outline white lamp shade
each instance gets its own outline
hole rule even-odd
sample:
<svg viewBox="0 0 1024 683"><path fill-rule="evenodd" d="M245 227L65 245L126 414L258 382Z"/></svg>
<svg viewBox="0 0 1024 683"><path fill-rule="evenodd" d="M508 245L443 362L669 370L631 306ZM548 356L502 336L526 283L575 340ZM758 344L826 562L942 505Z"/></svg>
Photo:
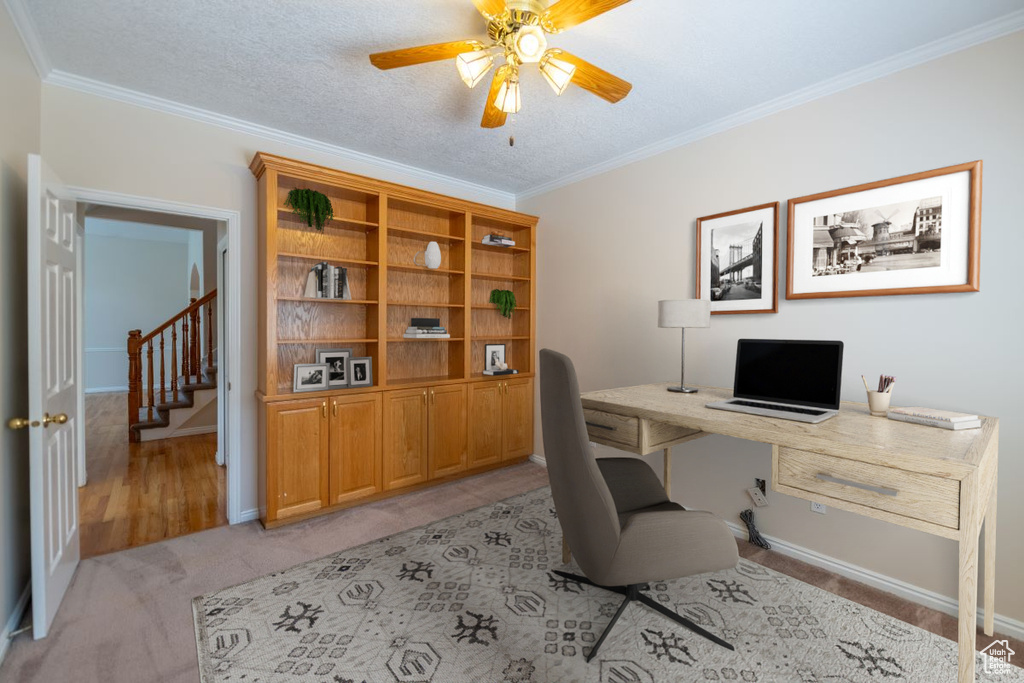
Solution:
<svg viewBox="0 0 1024 683"><path fill-rule="evenodd" d="M520 86L518 76L518 72L513 72L501 85L495 99L494 105L502 111L508 114L514 114L521 110L521 99Z"/></svg>
<svg viewBox="0 0 1024 683"><path fill-rule="evenodd" d="M471 88L475 87L484 77L493 64L493 58L490 53L484 50L478 50L457 55L456 63L459 74L463 81Z"/></svg>
<svg viewBox="0 0 1024 683"><path fill-rule="evenodd" d="M549 52L541 61L539 68L550 86L555 91L556 95L561 95L569 86L575 73L576 67L566 61L555 58Z"/></svg>
<svg viewBox="0 0 1024 683"><path fill-rule="evenodd" d="M547 41L543 29L538 26L523 26L518 31L514 40L513 47L519 59L522 63L535 63L539 61L547 49Z"/></svg>
<svg viewBox="0 0 1024 683"><path fill-rule="evenodd" d="M710 328L710 301L699 299L689 299L687 300L665 300L659 301L659 308L658 325L662 328Z"/></svg>

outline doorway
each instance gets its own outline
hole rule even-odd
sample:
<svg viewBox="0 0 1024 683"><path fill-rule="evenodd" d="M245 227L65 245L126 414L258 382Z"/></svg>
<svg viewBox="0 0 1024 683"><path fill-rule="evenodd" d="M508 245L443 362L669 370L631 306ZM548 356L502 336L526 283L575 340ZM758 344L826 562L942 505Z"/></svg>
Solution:
<svg viewBox="0 0 1024 683"><path fill-rule="evenodd" d="M238 239L238 213L71 188L79 202L79 216L85 225L83 293L79 305L83 331L81 363L86 375L80 405L84 420L79 449L80 521L83 557L98 555L239 521L239 482L236 454L229 450L239 426L228 406L238 398L230 393L231 377L228 360L237 344L237 296L222 295L231 279L223 272L232 238ZM126 329L121 330L121 343L100 343L100 362L91 362L95 351L87 337L98 307L90 301L90 238L99 243L90 223L119 221L121 229L158 230L185 235L158 247L165 261L181 261L181 278L157 274L152 266L146 268L149 280L166 282L181 305L174 307L169 299L150 311L146 324L128 325L141 338L156 331L138 350L140 387L130 386L132 372L118 373L125 378L119 384L89 376L91 370L113 372L102 359L103 353L116 358L122 371L130 362ZM207 407L185 419L167 419L169 406L186 402L186 398ZM175 326L177 340L171 342L172 330L163 323L184 311L189 324L187 333L180 323ZM129 396L136 396L143 425L133 431ZM164 426L146 424L163 413ZM186 313L194 298L199 303L190 316ZM178 416L191 412L183 407L176 409Z"/></svg>

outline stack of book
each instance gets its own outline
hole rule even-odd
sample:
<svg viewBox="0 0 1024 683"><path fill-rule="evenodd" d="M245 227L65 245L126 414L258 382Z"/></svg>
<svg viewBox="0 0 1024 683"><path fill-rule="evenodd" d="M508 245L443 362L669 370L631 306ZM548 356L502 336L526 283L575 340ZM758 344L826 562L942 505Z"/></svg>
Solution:
<svg viewBox="0 0 1024 683"><path fill-rule="evenodd" d="M351 300L352 296L349 287L346 268L330 264L325 261L315 265L311 270L308 277L304 294L305 298L318 298Z"/></svg>
<svg viewBox="0 0 1024 683"><path fill-rule="evenodd" d="M489 376L494 376L511 375L518 374L518 370L512 369L505 369L503 370L484 370L482 374Z"/></svg>
<svg viewBox="0 0 1024 683"><path fill-rule="evenodd" d="M898 407L889 409L888 415L889 419L952 430L958 430L978 428L982 425L978 415L918 407Z"/></svg>
<svg viewBox="0 0 1024 683"><path fill-rule="evenodd" d="M482 238L482 243L486 245L506 247L512 247L516 245L516 242L512 239L499 234L488 234Z"/></svg>
<svg viewBox="0 0 1024 683"><path fill-rule="evenodd" d="M451 337L445 327L440 325L440 319L432 318L413 318L409 326L404 334L404 338L417 339L446 339Z"/></svg>

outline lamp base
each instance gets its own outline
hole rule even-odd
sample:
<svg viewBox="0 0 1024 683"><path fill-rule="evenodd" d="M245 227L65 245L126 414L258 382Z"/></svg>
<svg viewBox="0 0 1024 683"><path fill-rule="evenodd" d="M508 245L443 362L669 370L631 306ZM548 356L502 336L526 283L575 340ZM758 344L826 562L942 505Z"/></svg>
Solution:
<svg viewBox="0 0 1024 683"><path fill-rule="evenodd" d="M698 393L698 389L681 386L670 386L666 389L670 392L683 393L687 394Z"/></svg>

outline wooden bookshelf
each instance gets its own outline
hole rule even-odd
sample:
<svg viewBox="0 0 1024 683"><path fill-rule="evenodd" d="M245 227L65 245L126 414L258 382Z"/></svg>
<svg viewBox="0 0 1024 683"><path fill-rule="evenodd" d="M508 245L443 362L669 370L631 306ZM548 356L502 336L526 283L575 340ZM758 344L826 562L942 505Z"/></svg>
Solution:
<svg viewBox="0 0 1024 683"><path fill-rule="evenodd" d="M260 507L263 524L273 526L522 460L532 453L533 375L536 361L535 310L536 218L259 152L250 166L258 182L258 358ZM373 386L295 393L292 384L295 364L315 362L317 349L351 348L353 357L371 357ZM311 267L321 261L347 268L352 300L305 298L305 281ZM284 205L289 190L309 188L329 196L335 216L321 232L309 226ZM485 345L506 344L506 361L520 374L495 378L483 375ZM413 317L438 318L451 336L447 339L405 339L404 332ZM502 317L489 301L491 289L510 289L518 301L511 319ZM414 264L430 241L437 241L443 258L437 270ZM516 240L514 247L484 245L483 237L496 232ZM439 442L428 435L443 434Z"/></svg>

